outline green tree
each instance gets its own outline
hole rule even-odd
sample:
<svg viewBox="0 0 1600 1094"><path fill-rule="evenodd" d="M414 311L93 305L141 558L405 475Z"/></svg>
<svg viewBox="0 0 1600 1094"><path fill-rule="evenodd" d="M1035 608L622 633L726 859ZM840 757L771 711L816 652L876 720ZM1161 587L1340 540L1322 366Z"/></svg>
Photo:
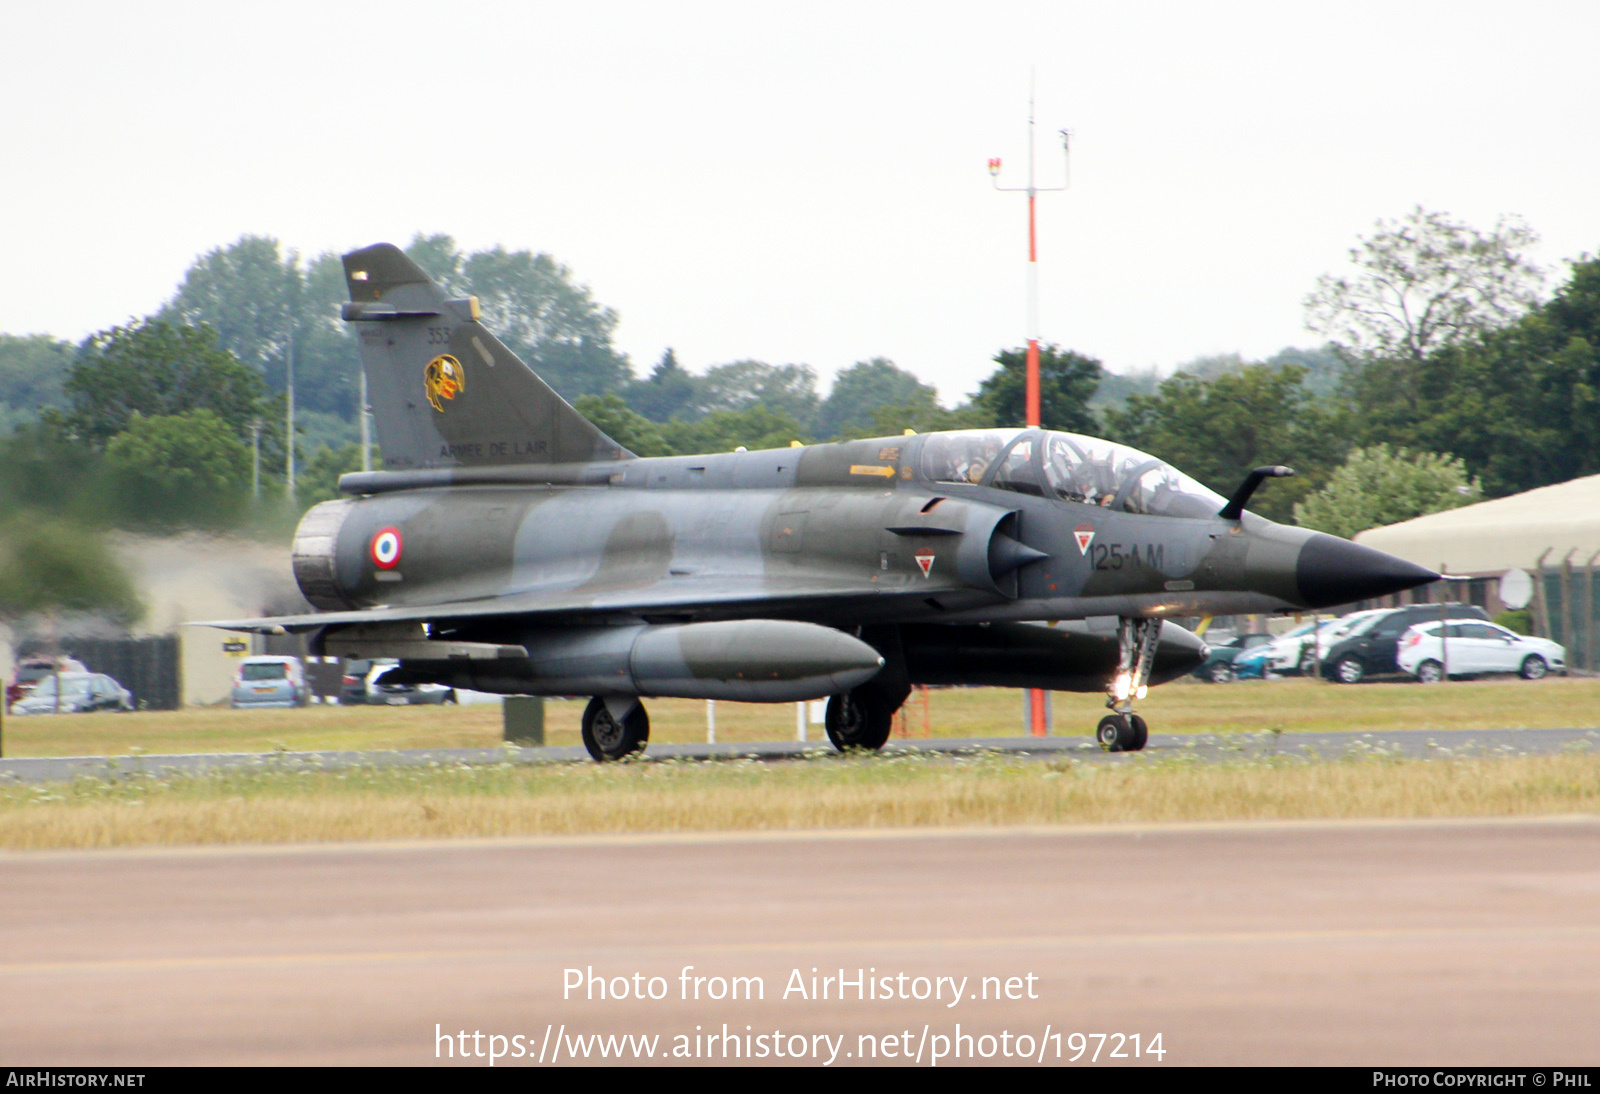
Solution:
<svg viewBox="0 0 1600 1094"><path fill-rule="evenodd" d="M1045 428L1092 434L1098 430L1098 422L1089 404L1099 387L1105 371L1099 360L1049 344L1039 347L1041 423ZM972 404L989 416L995 425L1020 426L1026 423L1026 351L1025 347L1000 351L993 359L1001 366L981 384Z"/></svg>
<svg viewBox="0 0 1600 1094"><path fill-rule="evenodd" d="M659 426L660 433L670 451L677 454L694 454L732 451L741 446L753 450L785 447L798 440L803 444L812 441L802 424L787 414L758 405L743 410L718 410L694 421L673 421Z"/></svg>
<svg viewBox="0 0 1600 1094"><path fill-rule="evenodd" d="M1303 526L1349 539L1361 531L1481 501L1482 493L1476 480L1469 477L1462 459L1430 452L1415 452L1382 444L1353 450L1322 488L1294 506L1295 521Z"/></svg>
<svg viewBox="0 0 1600 1094"><path fill-rule="evenodd" d="M1383 443L1459 455L1490 497L1502 495L1600 472L1600 265L1600 260L1585 257L1573 264L1571 276L1550 301L1506 327L1488 331L1475 340L1436 348L1418 365L1370 360L1351 372L1345 386L1350 422L1359 444Z"/></svg>
<svg viewBox="0 0 1600 1094"><path fill-rule="evenodd" d="M869 437L898 435L910 430L916 433L990 427L996 424L992 416L984 408L968 403L956 408L946 408L940 404L933 388L918 392L906 404L881 406L874 409L871 424L846 432L846 437Z"/></svg>
<svg viewBox="0 0 1600 1094"><path fill-rule="evenodd" d="M298 322L302 286L297 257L292 253L286 258L281 254L279 241L270 237L246 235L235 242L209 251L191 264L173 297L158 316L173 325L210 326L219 346L269 380L273 388L283 391L286 354Z"/></svg>
<svg viewBox="0 0 1600 1094"><path fill-rule="evenodd" d="M207 325L217 332L219 344L261 375L271 391L285 391L289 352L293 350L297 407L350 418L356 413L358 356L354 339L339 317L339 304L348 298L340 256L325 252L305 265L294 251L283 252L277 239L246 234L234 243L208 251L191 265L174 296L156 317L176 324Z"/></svg>
<svg viewBox="0 0 1600 1094"><path fill-rule="evenodd" d="M131 579L102 540L93 530L34 510L15 514L0 525L0 616L12 621L38 613L80 612L99 614L123 626L137 621L145 612Z"/></svg>
<svg viewBox="0 0 1600 1094"><path fill-rule="evenodd" d="M105 469L114 504L127 525L169 528L181 526L224 527L234 524L242 512L249 484L250 454L228 423L210 409L200 408L176 414L147 417L134 413L125 429L110 440L105 449Z"/></svg>
<svg viewBox="0 0 1600 1094"><path fill-rule="evenodd" d="M628 406L653 422L665 422L674 418L691 415L702 396L698 379L685 370L678 361L673 349L667 348L649 377L643 380L634 380L627 385L623 397Z"/></svg>
<svg viewBox="0 0 1600 1094"><path fill-rule="evenodd" d="M34 509L89 523L105 523L104 502L99 486L101 453L45 423L29 423L19 426L11 435L0 438L0 512L15 513Z"/></svg>
<svg viewBox="0 0 1600 1094"><path fill-rule="evenodd" d="M44 407L59 403L64 379L70 367L76 349L71 343L43 335L16 336L0 334L0 402L14 414L13 421L33 420Z"/></svg>
<svg viewBox="0 0 1600 1094"><path fill-rule="evenodd" d="M1107 436L1160 457L1227 496L1253 467L1265 464L1286 464L1295 467L1300 477L1269 485L1256 494L1251 509L1275 520L1288 520L1295 502L1320 485L1346 454L1337 412L1311 396L1304 387L1305 370L1297 366L1252 365L1207 381L1179 373L1163 382L1156 396L1130 395L1123 410L1106 410Z"/></svg>
<svg viewBox="0 0 1600 1094"><path fill-rule="evenodd" d="M936 390L930 385L923 384L914 374L898 367L886 358L876 357L853 365L837 374L828 398L822 402L816 414L816 435L827 438L858 435L873 425L875 412L884 407L906 407L928 400L936 401Z"/></svg>
<svg viewBox="0 0 1600 1094"><path fill-rule="evenodd" d="M610 437L638 456L647 457L676 454L668 446L657 423L631 409L622 398L612 392L604 395L586 395L577 399L574 405L577 410Z"/></svg>
<svg viewBox="0 0 1600 1094"><path fill-rule="evenodd" d="M248 235L197 258L158 318L177 324L205 324L217 331L220 344L262 375L271 391L285 391L288 357L293 353L297 406L350 419L357 413L359 356L354 338L339 317L339 306L348 296L340 255L325 252L306 263L272 237ZM479 296L486 322L507 345L567 397L619 388L631 378L627 360L611 346L616 314L594 302L587 289L573 282L570 271L547 255L501 248L463 254L450 236L417 234L406 251L452 294Z"/></svg>
<svg viewBox="0 0 1600 1094"><path fill-rule="evenodd" d="M611 345L618 315L613 310L597 304L588 288L574 282L571 271L547 254L507 250L500 246L464 255L449 235L416 235L407 249L408 255L450 292L479 297L483 323L565 398L616 391L632 378L627 359Z"/></svg>
<svg viewBox="0 0 1600 1094"><path fill-rule="evenodd" d="M338 480L342 475L360 471L362 463L359 442L339 445L323 445L314 449L297 474L296 486L297 502L306 507L339 497Z"/></svg>
<svg viewBox="0 0 1600 1094"><path fill-rule="evenodd" d="M214 413L237 439L248 435L250 421L261 419L268 423L267 437L278 416L269 405L261 376L219 345L211 328L175 325L158 319L98 332L85 340L63 387L69 406L53 421L99 448L127 427L136 413L146 418L164 417L201 409Z"/></svg>
<svg viewBox="0 0 1600 1094"><path fill-rule="evenodd" d="M340 306L349 298L341 257L332 253L321 253L302 268L295 346L296 408L336 416L348 422L354 421L359 408L360 357L354 329L340 318Z"/></svg>
<svg viewBox="0 0 1600 1094"><path fill-rule="evenodd" d="M1419 206L1399 221L1378 220L1376 231L1348 253L1357 272L1341 277L1325 274L1305 301L1308 326L1331 337L1356 356L1419 363L1438 347L1466 342L1518 318L1535 304L1544 273L1523 254L1539 237L1518 218L1503 217L1487 235L1440 212L1428 212Z"/></svg>
<svg viewBox="0 0 1600 1094"><path fill-rule="evenodd" d="M721 411L743 412L759 406L808 427L815 417L819 404L816 389L816 373L810 366L793 364L774 366L756 360L741 360L712 367L700 380L701 399L695 413L703 415Z"/></svg>

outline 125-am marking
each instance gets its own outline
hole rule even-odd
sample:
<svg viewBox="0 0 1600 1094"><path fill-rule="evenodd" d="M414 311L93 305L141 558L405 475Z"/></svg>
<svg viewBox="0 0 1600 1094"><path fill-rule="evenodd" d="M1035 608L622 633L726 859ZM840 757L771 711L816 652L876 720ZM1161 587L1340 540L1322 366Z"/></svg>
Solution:
<svg viewBox="0 0 1600 1094"><path fill-rule="evenodd" d="M1142 552L1139 543L1126 546L1119 543L1100 543L1091 545L1087 553L1095 570L1120 570L1127 566L1146 566L1160 570L1164 563L1164 544L1145 544Z"/></svg>

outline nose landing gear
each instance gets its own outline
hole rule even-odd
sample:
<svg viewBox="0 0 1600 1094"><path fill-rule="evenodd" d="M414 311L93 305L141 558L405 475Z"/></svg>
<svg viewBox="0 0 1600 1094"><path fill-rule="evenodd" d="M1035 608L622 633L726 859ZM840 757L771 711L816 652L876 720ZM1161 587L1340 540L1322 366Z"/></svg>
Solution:
<svg viewBox="0 0 1600 1094"><path fill-rule="evenodd" d="M1118 624L1119 660L1117 671L1108 685L1107 707L1113 712L1100 720L1095 737L1106 751L1140 751L1148 741L1148 728L1144 719L1133 712L1133 702L1146 694L1162 624L1160 619L1122 618Z"/></svg>

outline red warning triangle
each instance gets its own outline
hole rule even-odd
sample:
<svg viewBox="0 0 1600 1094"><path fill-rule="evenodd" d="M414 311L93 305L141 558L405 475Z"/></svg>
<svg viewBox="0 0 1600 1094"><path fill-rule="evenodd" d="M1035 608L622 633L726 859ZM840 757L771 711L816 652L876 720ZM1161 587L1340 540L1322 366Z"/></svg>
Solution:
<svg viewBox="0 0 1600 1094"><path fill-rule="evenodd" d="M935 559L934 552L924 549L916 553L914 557L925 578L931 577L931 567Z"/></svg>
<svg viewBox="0 0 1600 1094"><path fill-rule="evenodd" d="M1095 530L1091 524L1082 524L1075 529L1074 535L1081 554L1085 555L1095 535Z"/></svg>

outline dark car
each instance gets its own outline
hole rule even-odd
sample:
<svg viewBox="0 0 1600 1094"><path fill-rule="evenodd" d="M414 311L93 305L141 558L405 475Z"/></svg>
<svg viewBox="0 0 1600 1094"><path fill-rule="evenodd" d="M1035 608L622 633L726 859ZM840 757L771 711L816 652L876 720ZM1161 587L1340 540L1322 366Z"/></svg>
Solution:
<svg viewBox="0 0 1600 1094"><path fill-rule="evenodd" d="M366 677L374 662L368 659L346 661L344 665L338 702L342 705L360 705L368 702Z"/></svg>
<svg viewBox="0 0 1600 1094"><path fill-rule="evenodd" d="M457 703L455 690L440 684L407 682L397 671L399 662L391 659L362 659L346 661L342 678L339 702L343 704L412 705Z"/></svg>
<svg viewBox="0 0 1600 1094"><path fill-rule="evenodd" d="M1247 650L1268 644L1275 640L1273 635L1266 633L1249 633L1236 636L1223 644L1209 647L1210 651L1206 660L1194 670L1193 675L1213 683L1225 683L1234 680L1233 662L1236 657Z"/></svg>
<svg viewBox="0 0 1600 1094"><path fill-rule="evenodd" d="M1323 658L1323 676L1334 682L1355 683L1369 676L1401 673L1397 658L1400 638L1412 625L1440 619L1441 605L1411 605L1373 614L1329 647ZM1473 605L1452 603L1442 606L1451 619L1480 619L1488 622L1489 616L1483 609Z"/></svg>

